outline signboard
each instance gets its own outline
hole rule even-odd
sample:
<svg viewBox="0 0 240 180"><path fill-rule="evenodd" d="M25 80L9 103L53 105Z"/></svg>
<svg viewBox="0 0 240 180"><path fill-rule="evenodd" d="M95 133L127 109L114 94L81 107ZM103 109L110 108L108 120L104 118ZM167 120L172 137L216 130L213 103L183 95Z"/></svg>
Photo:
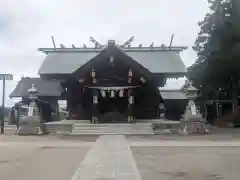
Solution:
<svg viewBox="0 0 240 180"><path fill-rule="evenodd" d="M3 80L5 76L5 80L13 80L13 75L11 74L0 74L0 80Z"/></svg>

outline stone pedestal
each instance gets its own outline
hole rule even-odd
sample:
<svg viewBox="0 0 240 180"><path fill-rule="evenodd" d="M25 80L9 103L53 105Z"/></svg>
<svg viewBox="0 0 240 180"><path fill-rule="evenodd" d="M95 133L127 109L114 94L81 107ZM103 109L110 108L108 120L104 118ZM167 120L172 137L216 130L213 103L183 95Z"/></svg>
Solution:
<svg viewBox="0 0 240 180"><path fill-rule="evenodd" d="M42 134L41 124L41 120L39 116L25 116L19 119L19 126L17 132L18 135L31 135Z"/></svg>
<svg viewBox="0 0 240 180"><path fill-rule="evenodd" d="M204 134L209 133L209 131L207 127L206 122L202 117L202 116L198 110L194 111L194 113L192 109L194 109L194 108L190 106L195 106L195 104L190 101L190 102L187 106L185 112L183 116L183 119L180 120L181 124L180 129L180 133L185 134Z"/></svg>
<svg viewBox="0 0 240 180"><path fill-rule="evenodd" d="M33 135L46 133L45 126L42 122L41 118L39 114L39 109L36 103L36 100L38 100L37 95L38 92L34 84L32 84L32 86L28 91L30 95L29 95L28 99L30 100L28 108L28 115L23 117L19 119L18 129L17 130L17 134L22 135Z"/></svg>

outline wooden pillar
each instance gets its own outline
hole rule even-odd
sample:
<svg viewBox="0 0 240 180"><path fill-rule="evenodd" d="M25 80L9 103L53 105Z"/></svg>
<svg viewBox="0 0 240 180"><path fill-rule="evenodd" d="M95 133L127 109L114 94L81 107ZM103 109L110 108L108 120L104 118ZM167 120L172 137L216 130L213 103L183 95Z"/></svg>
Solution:
<svg viewBox="0 0 240 180"><path fill-rule="evenodd" d="M219 106L220 108L220 104L219 101L216 101L216 115L217 121L220 117L220 111L218 110L220 110Z"/></svg>
<svg viewBox="0 0 240 180"><path fill-rule="evenodd" d="M205 117L206 122L208 119L208 107L206 102L204 107Z"/></svg>
<svg viewBox="0 0 240 180"><path fill-rule="evenodd" d="M98 98L98 94L97 90L93 90L93 96L92 101L93 99L92 104L93 102L92 107L92 121L90 122L94 123L97 123L98 122L97 113Z"/></svg>
<svg viewBox="0 0 240 180"><path fill-rule="evenodd" d="M132 94L132 90L128 90L128 122L131 123L132 123L134 118L133 115L133 110L134 100L134 96Z"/></svg>
<svg viewBox="0 0 240 180"><path fill-rule="evenodd" d="M93 94L92 99L92 104L93 102L92 107L92 118L91 122L93 123L97 123L98 121L97 117L97 113L98 97L98 91L95 89L93 89L92 94ZM94 67L91 72L92 82L93 85L97 83L96 76L96 70Z"/></svg>
<svg viewBox="0 0 240 180"><path fill-rule="evenodd" d="M16 110L17 112L16 117L16 121L17 131L19 128L20 114L20 107L19 106Z"/></svg>
<svg viewBox="0 0 240 180"><path fill-rule="evenodd" d="M57 121L63 120L60 118L59 107L58 101L56 101L56 108L55 106L56 110L56 117Z"/></svg>
<svg viewBox="0 0 240 180"><path fill-rule="evenodd" d="M129 89L128 92L128 122L131 123L133 122L133 110L134 98L132 94L132 89ZM133 73L132 69L129 69L128 72L128 84L131 85L132 85L132 81Z"/></svg>

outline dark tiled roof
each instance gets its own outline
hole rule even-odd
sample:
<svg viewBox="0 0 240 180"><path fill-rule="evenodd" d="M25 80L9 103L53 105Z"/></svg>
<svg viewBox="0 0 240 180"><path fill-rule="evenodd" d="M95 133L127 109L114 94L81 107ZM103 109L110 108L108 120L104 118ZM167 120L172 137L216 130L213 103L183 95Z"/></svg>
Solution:
<svg viewBox="0 0 240 180"><path fill-rule="evenodd" d="M137 52L126 52L126 54L136 61L151 72L154 73L167 73L165 74L172 73L184 73L187 71L186 70L185 66L180 57L179 53L175 51L153 51L139 52L135 51Z"/></svg>
<svg viewBox="0 0 240 180"><path fill-rule="evenodd" d="M186 68L179 55L179 51L169 50L154 50L145 49L147 50L141 49L143 50L137 49L131 49L125 48L127 49L121 49L124 53L139 63L145 68L149 70L150 72L155 73L161 73L170 74L175 73L177 74L186 73ZM48 52L46 57L38 72L40 74L71 74L86 63L92 59L102 51L98 49L94 51L94 49L85 50L77 49L76 50L72 49L65 49L61 50Z"/></svg>
<svg viewBox="0 0 240 180"><path fill-rule="evenodd" d="M63 91L60 81L54 80L43 80L39 78L34 78L24 77L26 78L22 78L18 83L16 87L12 93L10 95L11 99L13 97L26 97L29 95L28 90L29 89L32 87L32 84L35 84L39 92L38 96L61 96L61 94Z"/></svg>

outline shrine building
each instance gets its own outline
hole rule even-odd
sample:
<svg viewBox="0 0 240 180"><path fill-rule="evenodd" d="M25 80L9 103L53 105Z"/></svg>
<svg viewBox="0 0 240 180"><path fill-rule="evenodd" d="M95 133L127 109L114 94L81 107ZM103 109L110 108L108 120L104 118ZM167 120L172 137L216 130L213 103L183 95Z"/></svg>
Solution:
<svg viewBox="0 0 240 180"><path fill-rule="evenodd" d="M46 56L38 72L40 78L34 78L26 77L21 79L9 97L21 97L23 102L27 102L28 96L28 89L34 84L39 92L37 96L47 104L39 105L43 117L48 121L52 120L52 114L58 114L58 100L65 100L67 104L68 119L87 120L100 123L109 122L132 122L136 119L157 119L160 115L160 105L168 102L174 102L174 98L177 100L179 97L170 97L171 101L164 100L163 94L168 95L166 91L160 94L159 87L164 87L167 78L178 78L186 76L186 68L179 55L187 47L170 47L164 46L156 47L152 45L145 47L141 45L134 47L130 46L131 40L121 45L116 44L114 40L109 40L107 45L102 45L92 38L90 40L95 43L95 47L88 47L85 45L81 48L73 46L69 48L62 46L59 48L41 48L38 50L46 54ZM170 95L179 93L171 91Z"/></svg>

